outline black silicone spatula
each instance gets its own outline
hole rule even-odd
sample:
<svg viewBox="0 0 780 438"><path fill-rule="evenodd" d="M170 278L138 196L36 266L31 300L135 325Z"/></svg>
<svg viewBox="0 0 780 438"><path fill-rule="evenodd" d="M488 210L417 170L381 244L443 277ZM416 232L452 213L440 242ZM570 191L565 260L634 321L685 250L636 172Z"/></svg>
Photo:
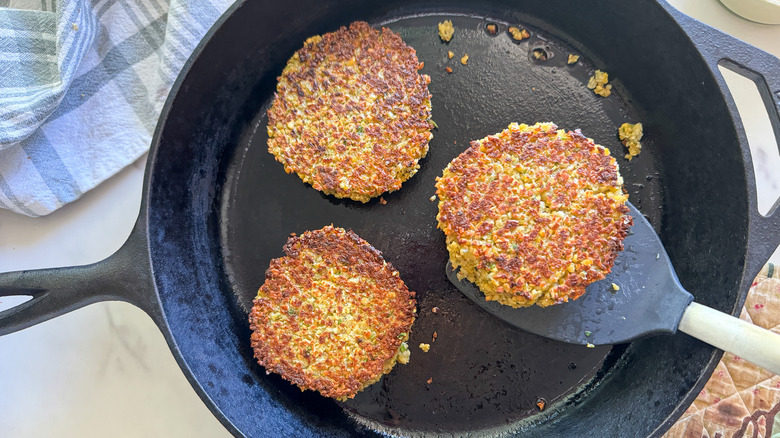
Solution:
<svg viewBox="0 0 780 438"><path fill-rule="evenodd" d="M694 297L682 287L660 240L650 224L634 206L628 203L634 222L611 272L605 279L589 285L585 294L577 300L544 308L536 306L516 309L493 301L486 301L483 293L467 279L459 280L456 273L448 262L447 277L460 291L490 313L519 328L543 336L565 342L596 345L624 343L640 337L661 333L672 334L679 330L721 349L730 352L780 375L780 335L752 325L732 316L694 302Z"/></svg>

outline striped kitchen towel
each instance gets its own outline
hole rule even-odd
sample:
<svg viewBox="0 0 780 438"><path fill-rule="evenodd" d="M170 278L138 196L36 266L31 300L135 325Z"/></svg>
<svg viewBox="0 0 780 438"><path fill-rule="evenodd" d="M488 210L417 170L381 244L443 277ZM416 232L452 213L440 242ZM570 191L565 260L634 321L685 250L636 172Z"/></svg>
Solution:
<svg viewBox="0 0 780 438"><path fill-rule="evenodd" d="M147 151L163 104L176 77L196 46L215 21L232 4L234 0L0 0L0 207L31 216L45 215L74 200L140 157Z"/></svg>

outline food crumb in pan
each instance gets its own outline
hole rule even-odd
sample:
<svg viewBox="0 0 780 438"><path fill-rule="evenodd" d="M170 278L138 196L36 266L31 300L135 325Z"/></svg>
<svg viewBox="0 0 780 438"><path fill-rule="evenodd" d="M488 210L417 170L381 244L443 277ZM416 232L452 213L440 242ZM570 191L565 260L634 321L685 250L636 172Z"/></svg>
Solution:
<svg viewBox="0 0 780 438"><path fill-rule="evenodd" d="M436 340L438 336L437 332L434 332L432 336L432 342L436 342L434 341Z"/></svg>
<svg viewBox="0 0 780 438"><path fill-rule="evenodd" d="M570 64L568 65L574 64L578 62L580 55L570 54L568 55L567 64Z"/></svg>
<svg viewBox="0 0 780 438"><path fill-rule="evenodd" d="M448 58L451 59L453 58L455 54L454 53L453 51L448 51Z"/></svg>
<svg viewBox="0 0 780 438"><path fill-rule="evenodd" d="M431 309L432 313L438 313L439 309L438 307L434 307Z"/></svg>
<svg viewBox="0 0 780 438"><path fill-rule="evenodd" d="M468 59L469 59L469 55L468 54L464 54L464 55L460 60L461 64L466 65L467 65Z"/></svg>
<svg viewBox="0 0 780 438"><path fill-rule="evenodd" d="M444 22L438 23L438 33L441 40L445 42L449 42L452 38L454 34L454 28L453 24L451 20L445 20Z"/></svg>
<svg viewBox="0 0 780 438"><path fill-rule="evenodd" d="M408 289L392 265L384 261L380 252L353 232L327 225L320 230L308 231L299 236L291 235L284 247L284 256L271 261L265 280L256 297L250 314L251 342L255 357L267 373L276 373L300 388L319 391L322 395L340 400L351 398L364 388L376 382L393 368L396 362L407 363L410 353L406 343L415 317L415 294Z"/></svg>
<svg viewBox="0 0 780 438"><path fill-rule="evenodd" d="M542 398L538 398L536 402L536 405L540 411L544 410L544 409L546 406L546 400Z"/></svg>
<svg viewBox="0 0 780 438"><path fill-rule="evenodd" d="M419 347L423 352L428 352L430 349L430 344L425 343L421 343L420 342Z"/></svg>
<svg viewBox="0 0 780 438"><path fill-rule="evenodd" d="M585 331L584 333L586 337L588 337L593 333L590 331Z"/></svg>
<svg viewBox="0 0 780 438"><path fill-rule="evenodd" d="M486 25L486 30L487 30L489 34L494 35L498 32L498 27L497 25L493 23L490 23Z"/></svg>
<svg viewBox="0 0 780 438"><path fill-rule="evenodd" d="M616 291L620 290L620 288L616 283L612 283L612 288L615 292Z"/></svg>
<svg viewBox="0 0 780 438"><path fill-rule="evenodd" d="M600 96L605 97L609 96L611 92L612 85L608 84L608 73L604 72L600 70L596 70L593 76L590 77L587 87L588 88L594 91L594 93Z"/></svg>
<svg viewBox="0 0 780 438"><path fill-rule="evenodd" d="M641 123L632 124L628 123L623 123L618 130L620 140L621 140L628 150L628 153L624 156L630 161L641 152L641 145L640 141L643 136L643 127Z"/></svg>
<svg viewBox="0 0 780 438"><path fill-rule="evenodd" d="M448 74L451 74L453 71L454 70L450 67L446 67L445 69Z"/></svg>
<svg viewBox="0 0 780 438"><path fill-rule="evenodd" d="M433 377L429 378L426 382L428 385L432 384L433 380L432 378Z"/></svg>
<svg viewBox="0 0 780 438"><path fill-rule="evenodd" d="M522 30L515 26L511 26L508 28L508 32L515 41L520 41L524 39L525 38L529 38L530 34L526 29L522 29Z"/></svg>
<svg viewBox="0 0 780 438"><path fill-rule="evenodd" d="M587 343L586 346L588 348L595 348L595 345L591 343Z"/></svg>
<svg viewBox="0 0 780 438"><path fill-rule="evenodd" d="M548 59L548 55L546 51L545 50L540 48L537 48L532 51L532 55L535 59L540 61L544 61Z"/></svg>
<svg viewBox="0 0 780 438"><path fill-rule="evenodd" d="M436 200L436 196L435 194L428 199L432 202L434 202Z"/></svg>
<svg viewBox="0 0 780 438"><path fill-rule="evenodd" d="M387 201L382 197L379 198L379 203L382 205L386 205L387 203Z"/></svg>

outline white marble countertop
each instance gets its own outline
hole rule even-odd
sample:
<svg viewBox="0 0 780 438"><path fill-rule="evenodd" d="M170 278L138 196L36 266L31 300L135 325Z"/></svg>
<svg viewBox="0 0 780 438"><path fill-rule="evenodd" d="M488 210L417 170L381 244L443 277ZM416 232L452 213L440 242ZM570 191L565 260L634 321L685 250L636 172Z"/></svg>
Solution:
<svg viewBox="0 0 780 438"><path fill-rule="evenodd" d="M109 302L91 305L28 329L0 338L0 435L12 437L47 437L51 436L112 437L166 436L209 437L228 436L227 432L200 400L179 369L160 332L145 313L129 304ZM81 265L101 260L116 251L128 236L139 211L144 164L143 158L76 202L47 217L34 219L0 210L0 272L48 267ZM780 25L770 26L748 22L729 12L716 0L669 0L681 11L773 54L780 57ZM766 157L777 156L777 146L771 132L763 131L749 137L760 165L757 169L761 210L766 211L780 194L780 158L773 162ZM762 106L751 100L751 88L735 81L735 94L748 130L769 122ZM776 252L771 260L780 264L780 253ZM12 302L4 298L0 310Z"/></svg>

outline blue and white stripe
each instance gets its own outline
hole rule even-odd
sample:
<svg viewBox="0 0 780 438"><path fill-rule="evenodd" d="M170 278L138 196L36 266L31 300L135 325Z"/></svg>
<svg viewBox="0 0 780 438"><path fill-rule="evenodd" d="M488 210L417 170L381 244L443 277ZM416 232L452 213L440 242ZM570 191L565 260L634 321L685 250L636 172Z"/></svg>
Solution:
<svg viewBox="0 0 780 438"><path fill-rule="evenodd" d="M0 207L31 216L45 215L74 200L143 155L148 149L161 108L180 69L211 25L234 1L227 0L0 0Z"/></svg>

